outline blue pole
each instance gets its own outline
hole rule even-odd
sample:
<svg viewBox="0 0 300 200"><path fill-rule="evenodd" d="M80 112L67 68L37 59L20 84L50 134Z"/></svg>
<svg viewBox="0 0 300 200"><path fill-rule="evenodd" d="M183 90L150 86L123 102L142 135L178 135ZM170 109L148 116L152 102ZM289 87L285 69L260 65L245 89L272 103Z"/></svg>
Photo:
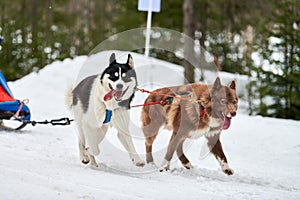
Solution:
<svg viewBox="0 0 300 200"><path fill-rule="evenodd" d="M1 35L0 38L0 45L4 39Z"/></svg>

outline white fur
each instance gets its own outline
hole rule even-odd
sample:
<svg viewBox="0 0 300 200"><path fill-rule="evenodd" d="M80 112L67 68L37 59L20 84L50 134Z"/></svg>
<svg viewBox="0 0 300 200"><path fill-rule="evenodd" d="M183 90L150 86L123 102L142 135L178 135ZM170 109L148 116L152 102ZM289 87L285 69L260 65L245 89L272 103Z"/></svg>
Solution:
<svg viewBox="0 0 300 200"><path fill-rule="evenodd" d="M95 156L99 155L100 151L99 146L100 142L104 139L109 125L114 126L118 131L118 137L125 148L129 153L130 158L135 165L142 166L144 165L144 161L141 160L137 153L133 144L131 136L129 132L129 110L122 108L118 106L118 102L113 98L105 103L103 99L105 94L109 91L107 87L103 87L100 81L100 74L92 84L91 95L89 102L88 110L84 112L80 101L78 98L78 103L74 106L72 106L72 90L68 91L67 98L67 103L68 107L72 107L73 114L77 125L78 131L79 152L81 161L86 163L90 162L91 165L95 167L99 167L95 160ZM108 124L103 124L106 114L106 109L113 110L111 120ZM126 91L130 97L133 91ZM127 99L125 98L126 93L123 98ZM128 83L131 84L136 84L134 83Z"/></svg>
<svg viewBox="0 0 300 200"><path fill-rule="evenodd" d="M170 170L170 161L168 161L165 159L164 159L161 164L159 168L159 171L163 172L161 171L166 171Z"/></svg>
<svg viewBox="0 0 300 200"><path fill-rule="evenodd" d="M73 101L73 97L72 92L74 87L73 86L69 86L71 87L68 87L67 92L65 96L65 101L67 102L65 102L67 106L68 109L71 110Z"/></svg>
<svg viewBox="0 0 300 200"><path fill-rule="evenodd" d="M103 80L103 88L107 90L106 92L110 91L109 84L111 85L113 89L115 89L117 88L117 84L122 84L124 87L124 91L127 87L128 88L127 92L123 95L123 99L127 99L135 92L136 80L133 78L130 79L132 80L126 83L122 80L120 74L121 72L118 73L119 78L116 82L115 80L115 82L109 79L109 75L107 74L104 75ZM116 109L118 106L116 101L113 102Z"/></svg>
<svg viewBox="0 0 300 200"><path fill-rule="evenodd" d="M222 126L223 122L221 119L219 119L211 117L210 120L210 127L214 127L213 128Z"/></svg>
<svg viewBox="0 0 300 200"><path fill-rule="evenodd" d="M210 129L208 126L207 128L195 130L196 131L190 131L189 133L189 137L192 139L197 139L201 137L206 134L209 130Z"/></svg>
<svg viewBox="0 0 300 200"><path fill-rule="evenodd" d="M185 164L184 163L184 167L189 168L187 169L192 169L193 167L193 165L189 162Z"/></svg>
<svg viewBox="0 0 300 200"><path fill-rule="evenodd" d="M218 156L217 159L221 167L222 171L224 171L225 173L226 170L232 173L233 175L234 171L234 170L229 167L228 163L227 163L220 158Z"/></svg>
<svg viewBox="0 0 300 200"><path fill-rule="evenodd" d="M222 120L214 118L210 118L210 126L206 128L202 129L194 130L195 131L190 131L189 134L190 139L197 139L203 136L204 135L208 137L211 137L217 135L215 134L219 134L223 123Z"/></svg>

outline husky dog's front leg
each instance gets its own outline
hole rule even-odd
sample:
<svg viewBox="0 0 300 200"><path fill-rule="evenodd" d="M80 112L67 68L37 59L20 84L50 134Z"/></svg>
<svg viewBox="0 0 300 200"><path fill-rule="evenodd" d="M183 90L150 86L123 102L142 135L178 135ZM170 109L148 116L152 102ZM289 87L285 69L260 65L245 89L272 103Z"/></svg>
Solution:
<svg viewBox="0 0 300 200"><path fill-rule="evenodd" d="M100 127L92 127L88 126L85 128L85 132L87 143L87 150L90 161L90 164L93 166L98 167L98 165L95 159L95 156L99 155L100 151L99 147L99 143L103 140L107 131L107 126L104 125Z"/></svg>
<svg viewBox="0 0 300 200"><path fill-rule="evenodd" d="M136 151L133 143L132 138L129 132L129 127L130 117L129 110L126 110L120 109L114 112L113 126L117 128L118 132L118 137L120 141L126 150L128 151L130 158L135 165L138 166L143 166L146 164L145 163L139 156Z"/></svg>
<svg viewBox="0 0 300 200"><path fill-rule="evenodd" d="M227 159L223 151L223 149L220 140L220 134L217 135L209 137L206 137L208 141L208 146L212 154L215 156L219 163L223 172L228 175L233 175L234 172L233 169L230 168L227 162Z"/></svg>

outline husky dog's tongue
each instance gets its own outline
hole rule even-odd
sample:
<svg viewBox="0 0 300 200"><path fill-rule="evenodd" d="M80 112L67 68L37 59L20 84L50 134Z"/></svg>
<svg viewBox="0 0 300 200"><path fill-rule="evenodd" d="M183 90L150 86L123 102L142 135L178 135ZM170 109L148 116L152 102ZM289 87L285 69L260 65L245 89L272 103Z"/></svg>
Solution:
<svg viewBox="0 0 300 200"><path fill-rule="evenodd" d="M107 93L104 97L104 101L108 101L112 99L114 96L118 102L119 101L122 100L123 92L124 91L119 90L115 90L113 89Z"/></svg>
<svg viewBox="0 0 300 200"><path fill-rule="evenodd" d="M112 99L114 94L116 91L114 90L112 90L108 92L104 97L104 101L108 101Z"/></svg>
<svg viewBox="0 0 300 200"><path fill-rule="evenodd" d="M224 121L223 125L222 130L225 130L229 128L231 123L231 117L224 116L226 117L224 117Z"/></svg>

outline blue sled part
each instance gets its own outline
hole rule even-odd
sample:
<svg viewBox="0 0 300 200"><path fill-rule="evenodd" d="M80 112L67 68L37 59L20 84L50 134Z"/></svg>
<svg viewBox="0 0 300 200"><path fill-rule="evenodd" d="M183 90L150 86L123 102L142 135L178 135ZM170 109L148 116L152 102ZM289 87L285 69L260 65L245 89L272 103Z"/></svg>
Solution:
<svg viewBox="0 0 300 200"><path fill-rule="evenodd" d="M20 106L21 103L18 99L17 101L9 102L1 102L0 105L0 115L2 119L8 119L14 115L18 110ZM30 120L30 116L31 117L29 108L24 103L20 111L19 117L23 120Z"/></svg>
<svg viewBox="0 0 300 200"><path fill-rule="evenodd" d="M9 87L5 78L2 73L1 71L0 74L0 84L7 93L7 94L13 98L14 98L14 97Z"/></svg>

